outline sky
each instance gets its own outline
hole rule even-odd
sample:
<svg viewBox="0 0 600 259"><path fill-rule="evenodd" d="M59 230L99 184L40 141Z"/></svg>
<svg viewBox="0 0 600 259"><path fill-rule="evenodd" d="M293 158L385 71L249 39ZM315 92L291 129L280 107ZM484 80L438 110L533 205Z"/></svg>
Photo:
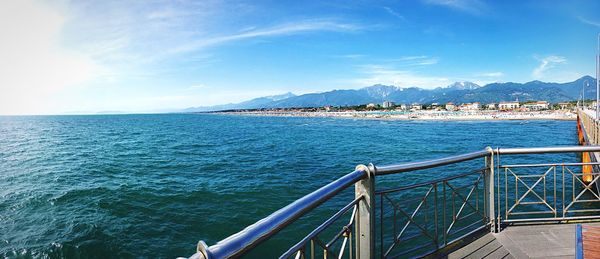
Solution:
<svg viewBox="0 0 600 259"><path fill-rule="evenodd" d="M344 89L356 89L376 84L429 88L446 86L457 81L471 81L476 83L545 81L568 82L585 75L595 76L595 59L600 22L600 1L500 1L478 0L350 1L275 1L165 0L131 1L1 0L0 8L0 114L55 114L109 112L162 112L185 108L238 102L258 97L292 92L298 94Z"/></svg>

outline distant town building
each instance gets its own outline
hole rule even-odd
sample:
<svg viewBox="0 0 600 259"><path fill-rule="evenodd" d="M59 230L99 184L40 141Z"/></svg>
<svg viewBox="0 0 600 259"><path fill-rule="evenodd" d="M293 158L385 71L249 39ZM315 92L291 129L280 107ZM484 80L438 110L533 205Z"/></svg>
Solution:
<svg viewBox="0 0 600 259"><path fill-rule="evenodd" d="M377 105L373 103L369 103L369 105L368 103L366 107L369 108L375 108L376 106Z"/></svg>
<svg viewBox="0 0 600 259"><path fill-rule="evenodd" d="M384 101L383 104L383 108L391 108L395 107L395 103L390 101Z"/></svg>
<svg viewBox="0 0 600 259"><path fill-rule="evenodd" d="M496 110L497 108L497 104L493 103L491 103L487 105L487 109L490 110Z"/></svg>
<svg viewBox="0 0 600 259"><path fill-rule="evenodd" d="M560 108L561 109L567 109L571 106L570 103L566 102L562 102L557 104Z"/></svg>
<svg viewBox="0 0 600 259"><path fill-rule="evenodd" d="M479 110L480 108L480 103L476 102L474 103L465 103L460 106L459 109L463 111L470 111Z"/></svg>
<svg viewBox="0 0 600 259"><path fill-rule="evenodd" d="M537 101L539 102L531 103L527 103L523 105L523 109L524 108L527 110L532 111L547 110L549 107L549 103L546 101Z"/></svg>
<svg viewBox="0 0 600 259"><path fill-rule="evenodd" d="M416 104L416 103L412 105L411 110L420 110L422 109L422 105L420 104Z"/></svg>
<svg viewBox="0 0 600 259"><path fill-rule="evenodd" d="M401 104L400 106L401 110L407 110L408 108L406 104Z"/></svg>
<svg viewBox="0 0 600 259"><path fill-rule="evenodd" d="M326 106L324 106L325 111L331 111L332 107L333 106L328 105Z"/></svg>
<svg viewBox="0 0 600 259"><path fill-rule="evenodd" d="M500 102L498 108L500 110L506 111L507 110L515 110L519 108L520 106L519 102L513 101L511 102Z"/></svg>
<svg viewBox="0 0 600 259"><path fill-rule="evenodd" d="M445 109L449 111L454 111L456 108L457 107L453 104L455 103L449 102L445 105Z"/></svg>

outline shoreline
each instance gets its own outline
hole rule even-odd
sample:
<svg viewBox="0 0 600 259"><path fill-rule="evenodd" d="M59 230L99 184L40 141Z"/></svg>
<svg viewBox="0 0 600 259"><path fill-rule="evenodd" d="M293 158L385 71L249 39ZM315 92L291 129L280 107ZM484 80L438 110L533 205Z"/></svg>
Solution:
<svg viewBox="0 0 600 259"><path fill-rule="evenodd" d="M495 121L518 120L576 120L577 116L574 112L564 110L550 111L507 112L491 111L458 112L436 111L421 111L409 112L383 111L287 111L269 110L271 111L239 111L213 112L209 114L248 116L283 117L299 117L332 118L363 119L386 120L427 121Z"/></svg>

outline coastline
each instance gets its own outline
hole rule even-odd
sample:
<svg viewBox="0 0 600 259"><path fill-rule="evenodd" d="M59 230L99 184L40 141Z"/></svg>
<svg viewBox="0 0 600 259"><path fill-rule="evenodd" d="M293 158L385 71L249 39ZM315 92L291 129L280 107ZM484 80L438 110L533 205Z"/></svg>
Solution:
<svg viewBox="0 0 600 259"><path fill-rule="evenodd" d="M303 117L336 118L368 119L389 120L428 121L488 121L511 120L576 120L577 116L576 114L568 110L532 111L512 111L508 112L492 111L471 111L459 112L437 111L412 111L408 112L388 111L304 111L282 110L267 110L265 111L236 111L212 112L211 114L250 116L281 117Z"/></svg>

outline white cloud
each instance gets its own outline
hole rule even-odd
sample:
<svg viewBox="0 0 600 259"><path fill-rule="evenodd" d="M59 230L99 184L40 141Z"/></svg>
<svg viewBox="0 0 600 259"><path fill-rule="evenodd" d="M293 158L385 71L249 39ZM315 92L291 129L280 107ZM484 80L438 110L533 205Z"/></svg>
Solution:
<svg viewBox="0 0 600 259"><path fill-rule="evenodd" d="M404 56L402 57L383 60L383 62L387 62L395 65L396 66L408 67L415 66L423 66L434 65L438 63L440 59L436 57L432 57L424 55L419 55L421 56Z"/></svg>
<svg viewBox="0 0 600 259"><path fill-rule="evenodd" d="M0 114L46 113L52 108L48 101L50 95L66 87L76 85L93 77L95 70L98 69L88 57L79 53L66 50L60 46L60 34L66 19L59 11L41 3L28 0L6 0L0 2L0 30L2 37L0 44L0 91Z"/></svg>
<svg viewBox="0 0 600 259"><path fill-rule="evenodd" d="M172 49L171 52L176 53L187 52L192 51L206 47L242 40L254 38L278 36L285 35L290 35L307 32L318 31L359 31L362 27L354 24L342 23L326 20L307 20L298 22L284 24L262 29L255 29L236 34L212 37L196 40L192 42Z"/></svg>
<svg viewBox="0 0 600 259"><path fill-rule="evenodd" d="M500 77L504 76L504 73L502 72L485 72L487 73L483 73L476 75L479 77Z"/></svg>
<svg viewBox="0 0 600 259"><path fill-rule="evenodd" d="M598 27L600 27L600 21L597 21L589 20L580 16L577 18L583 23L591 25Z"/></svg>
<svg viewBox="0 0 600 259"><path fill-rule="evenodd" d="M484 13L487 9L487 5L483 2L479 0L423 0L425 3L435 5L444 6L456 10L476 15L480 15Z"/></svg>
<svg viewBox="0 0 600 259"><path fill-rule="evenodd" d="M383 7L389 14L398 18L402 20L405 20L405 17L400 14L391 8L389 7Z"/></svg>
<svg viewBox="0 0 600 259"><path fill-rule="evenodd" d="M540 79L544 76L546 71L555 67L556 65L566 63L567 59L561 56L552 55L541 58L537 57L534 57L541 62L540 63L532 72L532 77L536 79Z"/></svg>

